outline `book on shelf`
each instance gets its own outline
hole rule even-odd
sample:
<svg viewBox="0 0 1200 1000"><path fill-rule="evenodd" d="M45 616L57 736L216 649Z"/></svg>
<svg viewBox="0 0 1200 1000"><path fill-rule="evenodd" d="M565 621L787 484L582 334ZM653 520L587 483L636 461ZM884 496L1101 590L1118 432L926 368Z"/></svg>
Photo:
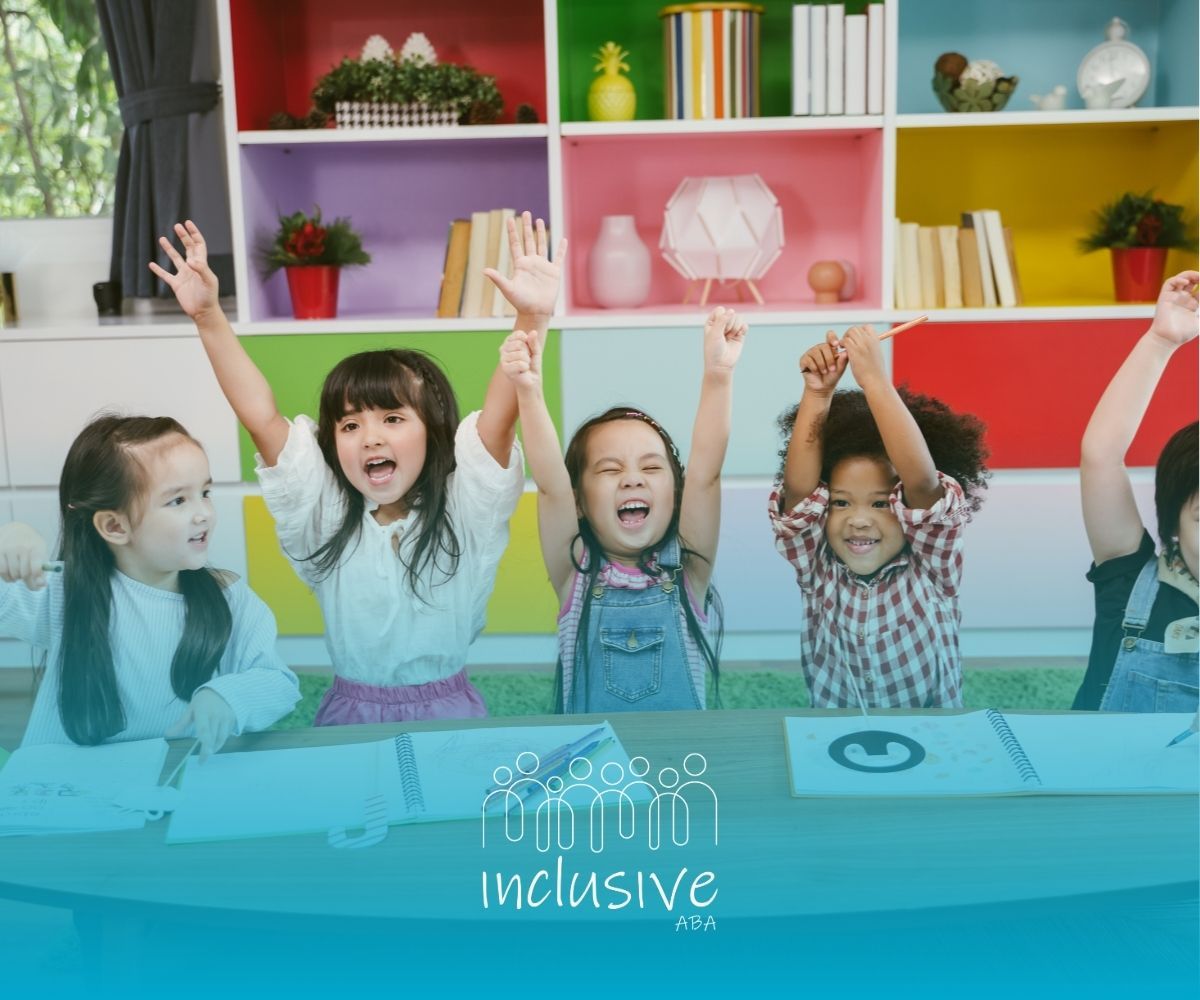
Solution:
<svg viewBox="0 0 1200 1000"><path fill-rule="evenodd" d="M901 285L901 299L904 308L916 309L921 307L922 301L919 256L919 225L915 223L900 222L901 266L898 275Z"/></svg>
<svg viewBox="0 0 1200 1000"><path fill-rule="evenodd" d="M846 15L844 24L845 42L844 71L844 111L846 115L866 115L867 53L867 14Z"/></svg>
<svg viewBox="0 0 1200 1000"><path fill-rule="evenodd" d="M488 213L486 250L483 264L484 268L498 269L502 239L502 225L503 209L491 209ZM485 276L482 282L482 293L478 316L489 317L493 315L494 302L497 292L495 284Z"/></svg>
<svg viewBox="0 0 1200 1000"><path fill-rule="evenodd" d="M866 102L866 113L870 115L882 115L884 108L883 96L884 92L884 6L879 3L871 3L866 6L867 26Z"/></svg>
<svg viewBox="0 0 1200 1000"><path fill-rule="evenodd" d="M469 246L471 226L470 219L455 219L450 224L437 311L438 318L455 318L460 315Z"/></svg>
<svg viewBox="0 0 1200 1000"><path fill-rule="evenodd" d="M999 306L1005 308L1014 308L1017 304L1014 284L1008 260L1008 252L1005 244L1001 219L997 210L982 210L973 214L982 219L996 290L996 295Z"/></svg>
<svg viewBox="0 0 1200 1000"><path fill-rule="evenodd" d="M809 115L811 108L810 101L810 6L806 4L794 4L792 10L792 115Z"/></svg>
<svg viewBox="0 0 1200 1000"><path fill-rule="evenodd" d="M810 10L810 57L809 61L810 79L810 102L812 115L827 115L827 62L826 58L827 46L827 8L823 5L811 5Z"/></svg>
<svg viewBox="0 0 1200 1000"><path fill-rule="evenodd" d="M826 5L827 31L826 39L827 43L826 59L827 77L826 92L827 114L832 115L841 115L845 113L844 104L844 51L845 3L831 3Z"/></svg>
<svg viewBox="0 0 1200 1000"><path fill-rule="evenodd" d="M936 226L937 239L942 271L943 298L944 308L961 308L963 304L961 272L958 242L958 228L952 225Z"/></svg>
<svg viewBox="0 0 1200 1000"><path fill-rule="evenodd" d="M460 316L472 318L482 316L483 286L487 280L483 274L483 269L486 265L490 213L486 211L472 212L467 267Z"/></svg>
<svg viewBox="0 0 1200 1000"><path fill-rule="evenodd" d="M979 255L977 245L977 235L974 229L965 226L957 230L963 306L967 308L978 308L984 305Z"/></svg>
<svg viewBox="0 0 1200 1000"><path fill-rule="evenodd" d="M494 267L500 274L506 277L512 277L512 264L511 247L508 231L508 221L514 219L516 214L514 209L505 208L500 210L500 238L498 260ZM516 310L497 288L493 297L493 305L491 315L496 318L516 315Z"/></svg>
<svg viewBox="0 0 1200 1000"><path fill-rule="evenodd" d="M918 307L923 309L940 308L944 307L944 295L942 287L942 271L937 234L934 227L920 226L918 230L918 257L920 277L920 290L921 300Z"/></svg>
<svg viewBox="0 0 1200 1000"><path fill-rule="evenodd" d="M1016 305L1021 306L1025 305L1017 268L1011 228L1004 227L1003 231L1005 246L1016 299Z"/></svg>
<svg viewBox="0 0 1200 1000"><path fill-rule="evenodd" d="M989 244L985 230L981 211L963 212L961 218L963 227L971 229L976 233L974 242L979 264L980 281L984 307L997 307L998 300L991 259Z"/></svg>

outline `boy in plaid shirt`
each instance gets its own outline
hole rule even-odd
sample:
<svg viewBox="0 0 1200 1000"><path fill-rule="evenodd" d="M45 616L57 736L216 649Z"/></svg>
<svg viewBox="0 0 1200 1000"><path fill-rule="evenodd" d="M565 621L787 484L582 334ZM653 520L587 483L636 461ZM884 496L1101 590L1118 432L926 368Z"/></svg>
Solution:
<svg viewBox="0 0 1200 1000"><path fill-rule="evenodd" d="M778 551L795 567L807 614L801 661L814 707L954 707L962 705L958 594L962 563L962 527L981 504L987 476L982 423L971 415L955 415L941 401L896 389L891 383L876 334L869 326L851 328L840 341L832 332L800 358L806 387L799 405L780 418L781 431L789 435L784 465L768 503ZM862 391L833 391L848 365Z"/></svg>

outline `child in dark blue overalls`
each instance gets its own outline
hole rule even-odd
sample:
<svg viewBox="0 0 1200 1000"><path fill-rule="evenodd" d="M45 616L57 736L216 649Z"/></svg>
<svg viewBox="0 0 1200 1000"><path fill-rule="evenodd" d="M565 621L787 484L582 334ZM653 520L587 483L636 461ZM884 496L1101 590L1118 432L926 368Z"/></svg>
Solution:
<svg viewBox="0 0 1200 1000"><path fill-rule="evenodd" d="M1167 280L1159 296L1153 322L1110 383L1093 414L1083 438L1080 473L1084 520L1094 560L1087 577L1095 586L1096 616L1087 671L1073 708L1131 712L1196 712L1200 687L1200 623L1197 599L1198 425L1194 422L1178 431L1164 447L1156 467L1155 502L1161 551L1156 554L1154 542L1143 525L1123 462L1159 380L1175 350L1198 337L1197 291L1200 272L1185 271Z"/></svg>
<svg viewBox="0 0 1200 1000"><path fill-rule="evenodd" d="M704 372L686 479L675 446L666 431L642 410L617 406L583 424L573 436L564 459L542 392L541 353L537 338L514 331L501 348L501 367L516 385L525 453L538 490L539 533L545 566L559 599L557 709L571 713L704 708L706 668L716 682L719 644L719 605L710 586L719 530L721 470L730 432L733 374L747 329L732 310L717 307L709 317L704 330Z"/></svg>

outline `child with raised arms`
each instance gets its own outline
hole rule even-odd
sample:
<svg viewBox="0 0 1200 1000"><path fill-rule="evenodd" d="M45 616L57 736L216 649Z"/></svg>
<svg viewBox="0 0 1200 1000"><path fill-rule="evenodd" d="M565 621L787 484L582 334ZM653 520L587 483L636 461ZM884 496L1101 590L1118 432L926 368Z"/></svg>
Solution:
<svg viewBox="0 0 1200 1000"><path fill-rule="evenodd" d="M73 743L86 745L169 736L196 736L202 759L218 750L230 735L266 728L291 710L299 697L298 681L277 656L275 620L265 605L236 575L207 566L207 552L216 521L207 456L201 446L172 418L101 416L90 423L70 446L59 485L61 571L45 575L46 545L29 526L12 522L0 529L0 632L46 651L45 667L22 744Z"/></svg>
<svg viewBox="0 0 1200 1000"><path fill-rule="evenodd" d="M832 332L800 358L805 388L799 404L780 417L780 429L787 439L783 466L770 496L768 512L780 553L794 566L804 599L802 663L813 707L953 707L962 705L958 593L962 574L962 528L980 504L986 479L983 425L972 416L955 414L938 400L894 388L888 376L878 338L870 327L858 326L839 339ZM862 391L834 391L848 366Z"/></svg>
<svg viewBox="0 0 1200 1000"><path fill-rule="evenodd" d="M303 415L290 422L279 412L271 388L240 343L219 307L217 279L208 265L202 233L190 222L174 227L186 258L164 238L160 240L176 269L174 275L153 263L149 267L170 286L195 325L223 392L258 450L256 471L284 553L320 603L335 679L317 712L316 725L486 716L486 705L464 671L468 647L481 631L499 560L508 541L508 523L524 488L523 461L515 442L516 400L512 385L496 370L481 410L460 421L453 390L437 362L419 351L383 350L355 354L336 365L323 382L317 423ZM508 228L515 270L512 279L486 271L517 310L519 327L543 337L557 296L565 242L560 243L557 262L547 259L545 227L525 214Z"/></svg>
<svg viewBox="0 0 1200 1000"><path fill-rule="evenodd" d="M1087 671L1072 707L1127 712L1196 712L1200 687L1200 622L1198 618L1198 425L1195 421L1177 431L1164 445L1155 468L1155 502L1159 551L1140 518L1124 459L1166 366L1177 349L1198 337L1197 291L1200 271L1184 271L1167 280L1158 297L1153 322L1114 376L1094 410L1082 440L1080 478L1084 522L1094 562L1086 577L1094 586L1096 614Z"/></svg>
<svg viewBox="0 0 1200 1000"><path fill-rule="evenodd" d="M670 435L643 410L618 406L585 422L573 435L564 458L542 393L542 352L537 336L515 330L501 348L501 367L516 386L524 445L538 492L538 525L544 562L559 602L556 710L570 713L705 708L705 670L711 673L715 689L719 674L720 605L710 581L717 547L720 511L720 475L730 431L733 375L747 329L733 311L717 308L704 326L702 383L686 477Z"/></svg>

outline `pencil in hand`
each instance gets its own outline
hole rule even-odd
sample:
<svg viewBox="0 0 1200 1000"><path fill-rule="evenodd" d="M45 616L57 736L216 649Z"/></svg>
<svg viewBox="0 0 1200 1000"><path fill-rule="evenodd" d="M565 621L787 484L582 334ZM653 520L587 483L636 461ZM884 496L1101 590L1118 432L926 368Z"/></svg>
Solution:
<svg viewBox="0 0 1200 1000"><path fill-rule="evenodd" d="M898 325L878 334L878 340L882 342L928 320L928 315L922 315L904 323ZM845 353L845 348L839 345L835 353L839 355ZM801 371L806 371L811 369L805 368Z"/></svg>

